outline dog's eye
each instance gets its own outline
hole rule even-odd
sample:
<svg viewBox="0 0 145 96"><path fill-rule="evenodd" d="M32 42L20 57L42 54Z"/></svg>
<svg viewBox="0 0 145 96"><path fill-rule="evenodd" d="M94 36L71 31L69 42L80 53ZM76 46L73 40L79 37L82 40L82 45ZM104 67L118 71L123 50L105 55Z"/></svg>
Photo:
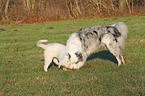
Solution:
<svg viewBox="0 0 145 96"><path fill-rule="evenodd" d="M75 55L77 56L79 61L83 61L83 57L81 52L76 52Z"/></svg>
<svg viewBox="0 0 145 96"><path fill-rule="evenodd" d="M77 51L79 52L76 52L75 54L78 58L77 62L74 64L80 63L78 62L83 61L83 57L81 52Z"/></svg>
<svg viewBox="0 0 145 96"><path fill-rule="evenodd" d="M72 58L71 57L71 56L68 52L68 59Z"/></svg>

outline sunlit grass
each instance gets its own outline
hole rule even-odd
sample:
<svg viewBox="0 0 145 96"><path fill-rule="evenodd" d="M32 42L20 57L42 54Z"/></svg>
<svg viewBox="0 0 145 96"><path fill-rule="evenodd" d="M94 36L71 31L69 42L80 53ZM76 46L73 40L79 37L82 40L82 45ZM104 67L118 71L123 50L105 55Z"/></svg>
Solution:
<svg viewBox="0 0 145 96"><path fill-rule="evenodd" d="M111 96L129 95L134 96L145 95L145 84L144 86L145 79L145 75L144 71L145 65L145 50L145 31L144 27L145 25L144 16L138 16L136 17L131 17L109 18L96 18L88 19L72 20L53 22L43 23L29 24L25 24L3 25L5 26L0 25L0 48L1 54L0 59L0 95L6 95L4 96L13 95L42 95L47 96L62 95L66 95L79 96L77 95L85 96L89 95L92 96L94 95ZM129 29L128 36L125 43L125 49L123 53L126 61L126 65L117 66L117 62L113 55L109 53L105 47L101 47L98 51L90 56L87 61L85 66L88 65L92 65L88 68L84 67L78 70L71 71L64 71L59 69L55 66L52 65L48 70L48 72L44 72L43 68L44 62L43 52L44 50L36 46L37 40L44 39L48 40L48 43L52 43L56 42L59 43L66 44L66 40L69 38L70 34L76 31L81 28L85 28L97 25L102 25L111 24L120 21L124 21L127 25Z"/></svg>

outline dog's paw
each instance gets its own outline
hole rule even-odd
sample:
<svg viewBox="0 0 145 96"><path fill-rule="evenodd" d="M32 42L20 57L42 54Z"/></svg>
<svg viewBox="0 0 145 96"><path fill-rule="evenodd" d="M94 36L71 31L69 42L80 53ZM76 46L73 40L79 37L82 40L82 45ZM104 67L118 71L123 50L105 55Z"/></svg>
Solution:
<svg viewBox="0 0 145 96"><path fill-rule="evenodd" d="M44 65L44 71L47 72L47 69Z"/></svg>
<svg viewBox="0 0 145 96"><path fill-rule="evenodd" d="M122 65L120 64L122 63L118 63L118 66Z"/></svg>
<svg viewBox="0 0 145 96"><path fill-rule="evenodd" d="M64 67L63 70L67 71L66 67L65 69Z"/></svg>

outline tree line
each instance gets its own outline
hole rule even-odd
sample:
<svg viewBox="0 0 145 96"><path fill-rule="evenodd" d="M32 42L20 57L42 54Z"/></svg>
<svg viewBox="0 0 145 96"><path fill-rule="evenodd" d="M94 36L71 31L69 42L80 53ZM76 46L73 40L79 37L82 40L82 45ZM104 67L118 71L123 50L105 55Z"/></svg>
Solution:
<svg viewBox="0 0 145 96"><path fill-rule="evenodd" d="M91 17L95 16L100 17L119 16L141 15L144 15L145 13L145 0L0 0L0 21L1 23L18 22L30 22L49 21L60 20L71 19L87 17Z"/></svg>

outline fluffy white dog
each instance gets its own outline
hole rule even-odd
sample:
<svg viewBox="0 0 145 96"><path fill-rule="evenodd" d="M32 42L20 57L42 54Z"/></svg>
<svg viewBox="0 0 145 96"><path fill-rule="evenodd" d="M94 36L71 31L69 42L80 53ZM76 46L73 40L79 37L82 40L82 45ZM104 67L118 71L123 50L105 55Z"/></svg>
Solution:
<svg viewBox="0 0 145 96"><path fill-rule="evenodd" d="M58 65L61 65L67 68L69 68L71 64L70 60L70 56L68 52L66 50L66 46L58 43L51 43L46 45L41 43L42 42L49 42L46 40L40 40L37 42L37 46L42 48L46 51L44 51L44 56L45 62L44 69L47 73L47 70L49 66L52 61L52 59L54 63ZM64 67L63 70L66 70ZM60 69L60 66L59 67Z"/></svg>
<svg viewBox="0 0 145 96"><path fill-rule="evenodd" d="M72 63L73 64L67 66L71 66L68 68L71 68L78 69L84 65L88 56L97 50L100 46L100 45L104 44L109 50L116 58L118 62L118 66L122 65L121 64L121 61L122 59L123 65L125 62L122 53L125 44L124 43L127 36L128 30L128 29L125 23L121 22L119 22L112 25L107 25L91 27L92 28L80 29L80 30L76 32L71 34L71 35L67 41L66 49L67 51L71 56L70 60ZM121 59L120 61L120 57ZM69 64L68 62L67 64Z"/></svg>

